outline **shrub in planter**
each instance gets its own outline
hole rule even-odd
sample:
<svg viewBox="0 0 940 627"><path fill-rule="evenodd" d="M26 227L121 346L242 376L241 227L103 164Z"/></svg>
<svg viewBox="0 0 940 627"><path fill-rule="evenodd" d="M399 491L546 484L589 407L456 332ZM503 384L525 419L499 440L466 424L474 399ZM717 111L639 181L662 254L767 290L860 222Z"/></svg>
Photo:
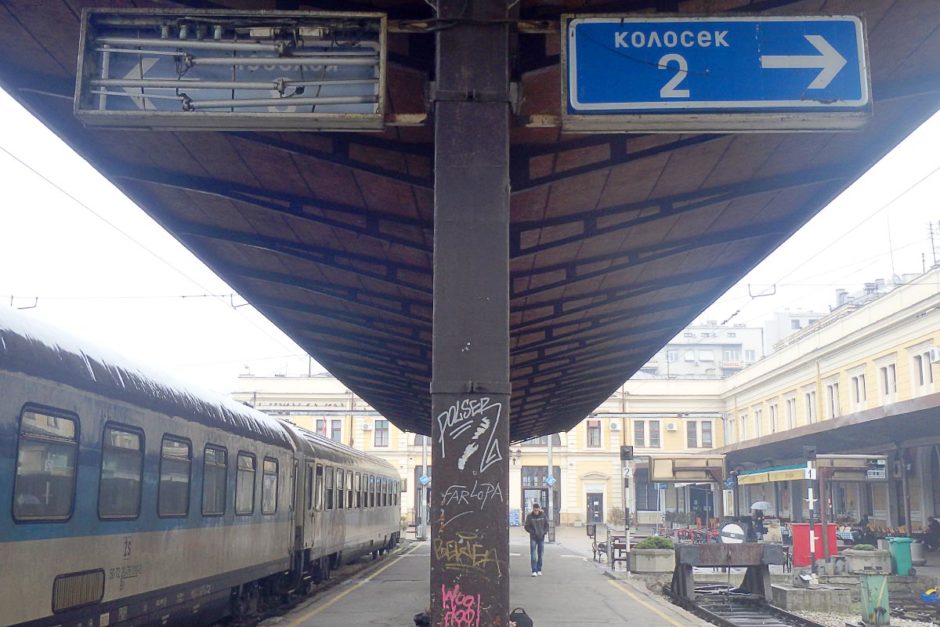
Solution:
<svg viewBox="0 0 940 627"><path fill-rule="evenodd" d="M651 536L638 543L629 554L630 571L637 573L647 573L670 572L674 569L675 561L675 554L672 541L667 537Z"/></svg>
<svg viewBox="0 0 940 627"><path fill-rule="evenodd" d="M670 538L659 536L650 536L639 542L635 547L637 549L666 549L670 550L675 549Z"/></svg>
<svg viewBox="0 0 940 627"><path fill-rule="evenodd" d="M889 574L891 571L891 562L889 552L885 550L880 550L869 544L858 544L846 549L842 553L846 560L847 571L854 574L863 573L872 573L872 572Z"/></svg>

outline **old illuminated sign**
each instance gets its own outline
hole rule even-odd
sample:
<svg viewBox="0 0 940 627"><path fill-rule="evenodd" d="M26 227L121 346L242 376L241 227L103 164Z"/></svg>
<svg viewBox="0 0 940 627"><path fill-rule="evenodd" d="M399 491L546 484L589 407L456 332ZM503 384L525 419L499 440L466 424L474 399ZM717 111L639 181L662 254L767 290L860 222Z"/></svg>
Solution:
<svg viewBox="0 0 940 627"><path fill-rule="evenodd" d="M386 22L384 14L367 13L187 11L136 11L86 10L83 15L74 113L88 126L145 128L322 130L327 129L369 130L382 128L384 111Z"/></svg>

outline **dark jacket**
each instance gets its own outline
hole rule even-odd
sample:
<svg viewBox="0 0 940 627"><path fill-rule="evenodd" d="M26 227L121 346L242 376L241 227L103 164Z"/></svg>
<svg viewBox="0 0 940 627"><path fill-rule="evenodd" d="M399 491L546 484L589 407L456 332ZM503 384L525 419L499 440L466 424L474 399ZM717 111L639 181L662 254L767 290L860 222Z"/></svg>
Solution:
<svg viewBox="0 0 940 627"><path fill-rule="evenodd" d="M540 510L538 513L532 512L527 515L525 522L524 528L529 534L531 538L538 540L543 540L548 531L548 521L544 511Z"/></svg>

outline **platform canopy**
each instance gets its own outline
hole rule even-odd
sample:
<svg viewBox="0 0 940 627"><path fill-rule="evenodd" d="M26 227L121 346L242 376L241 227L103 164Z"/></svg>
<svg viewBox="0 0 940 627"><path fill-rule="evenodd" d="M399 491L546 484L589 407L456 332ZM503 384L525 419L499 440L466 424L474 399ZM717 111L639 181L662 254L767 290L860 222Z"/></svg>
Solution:
<svg viewBox="0 0 940 627"><path fill-rule="evenodd" d="M513 6L522 22L513 32L516 121L511 131L511 439L518 440L571 428L598 405L706 307L940 107L940 4L934 0L711 0L667 1L521 0ZM448 25L434 21L433 0L209 2L47 0L11 0L0 4L0 84L338 378L402 429L430 432L431 304L433 234L433 108L429 100L435 78L433 32ZM225 9L376 11L387 13L389 22L384 130L368 132L106 130L86 127L72 114L81 10L102 4L112 8ZM662 134L570 134L561 132L560 15L613 12L746 15L862 14L867 30L873 101L871 120L858 132Z"/></svg>

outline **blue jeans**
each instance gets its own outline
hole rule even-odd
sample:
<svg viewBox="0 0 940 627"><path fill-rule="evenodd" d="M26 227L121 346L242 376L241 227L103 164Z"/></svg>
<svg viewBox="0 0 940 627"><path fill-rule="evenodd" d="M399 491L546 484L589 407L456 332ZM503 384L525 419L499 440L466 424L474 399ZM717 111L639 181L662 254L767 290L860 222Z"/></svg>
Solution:
<svg viewBox="0 0 940 627"><path fill-rule="evenodd" d="M530 536L530 550L531 568L532 572L541 572L543 559L544 547L544 539L536 539Z"/></svg>

